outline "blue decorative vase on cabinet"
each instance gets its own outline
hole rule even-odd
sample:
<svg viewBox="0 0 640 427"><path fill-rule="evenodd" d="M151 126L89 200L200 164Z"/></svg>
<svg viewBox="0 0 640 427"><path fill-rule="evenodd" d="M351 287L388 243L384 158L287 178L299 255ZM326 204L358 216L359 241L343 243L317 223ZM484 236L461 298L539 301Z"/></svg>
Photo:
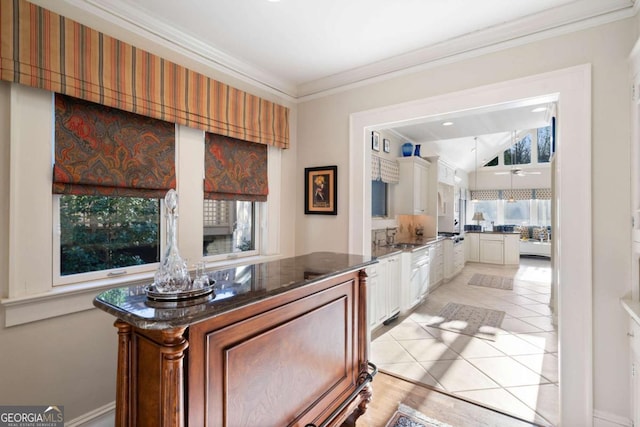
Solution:
<svg viewBox="0 0 640 427"><path fill-rule="evenodd" d="M419 157L421 156L420 151L421 146L420 144L416 144L415 147L414 156Z"/></svg>
<svg viewBox="0 0 640 427"><path fill-rule="evenodd" d="M413 144L409 142L407 142L402 145L402 153L404 157L410 157L413 153Z"/></svg>

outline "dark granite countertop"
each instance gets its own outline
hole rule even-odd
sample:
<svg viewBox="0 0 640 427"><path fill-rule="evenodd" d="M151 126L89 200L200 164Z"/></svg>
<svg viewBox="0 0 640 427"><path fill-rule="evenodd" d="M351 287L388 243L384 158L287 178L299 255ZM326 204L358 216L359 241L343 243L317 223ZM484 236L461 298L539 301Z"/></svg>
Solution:
<svg viewBox="0 0 640 427"><path fill-rule="evenodd" d="M474 234L509 234L507 235L516 234L520 234L520 232L518 231L509 232L499 231L465 231L465 233Z"/></svg>
<svg viewBox="0 0 640 427"><path fill-rule="evenodd" d="M376 262L375 257L327 252L318 252L305 255L274 261L225 269L210 271L209 276L217 281L214 286L215 296L177 302L159 302L147 299L144 285L115 288L103 292L94 299L94 306L139 328L161 330L187 326L201 320L217 316L224 313L326 278L344 273L361 269Z"/></svg>

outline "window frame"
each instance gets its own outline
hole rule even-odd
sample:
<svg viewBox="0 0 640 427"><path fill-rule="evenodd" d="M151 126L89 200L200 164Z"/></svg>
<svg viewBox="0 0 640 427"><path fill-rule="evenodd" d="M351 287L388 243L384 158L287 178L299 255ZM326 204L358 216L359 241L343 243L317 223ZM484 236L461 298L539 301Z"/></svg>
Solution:
<svg viewBox="0 0 640 427"><path fill-rule="evenodd" d="M0 112L11 118L8 128L1 130L9 145L7 163L9 180L3 185L9 195L6 218L8 233L7 251L8 267L3 276L0 303L5 313L5 326L13 326L94 308L92 302L97 292L117 286L139 285L151 283L157 263L138 266L142 271L128 270L126 275L108 277L108 270L100 277L88 278L72 283L53 283L54 205L52 190L53 141L54 135L54 94L49 91L8 82L0 82ZM176 125L176 172L179 178L176 189L180 196L178 231L181 255L192 262L202 259L204 131ZM207 262L207 267L212 269L276 259L280 256L281 242L281 193L282 149L268 146L268 174L270 193L268 201L260 203L255 220L256 234L261 237L258 246L258 255L252 254L245 257L230 257L220 260ZM164 249L165 234L161 220L161 245ZM203 168L193 168L194 164L200 164Z"/></svg>
<svg viewBox="0 0 640 427"><path fill-rule="evenodd" d="M53 198L52 212L53 216L52 269L52 282L53 286L62 286L75 283L90 282L103 279L108 278L152 272L158 268L159 262L137 265L80 273L65 275L60 274L61 268L60 264L61 260L60 239L61 235L60 220L60 201L61 195L57 194L52 194ZM159 234L160 252L162 256L165 247L166 233L166 224L161 215ZM164 202L161 198L160 203L160 212L164 211Z"/></svg>

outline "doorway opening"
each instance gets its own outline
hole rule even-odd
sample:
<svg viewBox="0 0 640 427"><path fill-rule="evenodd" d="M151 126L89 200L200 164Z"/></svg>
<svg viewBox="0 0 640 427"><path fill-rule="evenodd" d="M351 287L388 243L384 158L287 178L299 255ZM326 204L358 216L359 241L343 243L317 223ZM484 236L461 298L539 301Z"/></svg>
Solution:
<svg viewBox="0 0 640 427"><path fill-rule="evenodd" d="M350 168L352 179L349 184L351 204L349 214L349 252L370 254L371 206L370 182L371 170L367 139L368 130L377 127L387 127L393 123L407 123L432 117L500 105L547 96L553 98L558 107L558 143L553 166L553 196L555 203L556 228L553 246L553 281L557 286L557 310L558 316L560 391L559 389L560 425L588 425L592 423L593 405L592 345L592 266L587 260L591 260L591 233L583 230L591 230L591 73L589 65L584 65L425 99L363 112L352 114L350 126ZM573 156L574 152L581 152L582 156Z"/></svg>

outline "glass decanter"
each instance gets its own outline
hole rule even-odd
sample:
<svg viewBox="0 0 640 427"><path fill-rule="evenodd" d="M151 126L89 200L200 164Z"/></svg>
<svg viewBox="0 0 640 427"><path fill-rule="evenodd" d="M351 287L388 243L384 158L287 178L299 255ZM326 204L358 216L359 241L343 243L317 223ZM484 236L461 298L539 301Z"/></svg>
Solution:
<svg viewBox="0 0 640 427"><path fill-rule="evenodd" d="M178 196L176 191L172 189L167 192L165 197L167 236L167 247L159 267L154 276L155 288L157 292L166 293L177 293L183 291L188 290L191 284L191 280L188 271L186 261L182 259L178 251L177 238Z"/></svg>

